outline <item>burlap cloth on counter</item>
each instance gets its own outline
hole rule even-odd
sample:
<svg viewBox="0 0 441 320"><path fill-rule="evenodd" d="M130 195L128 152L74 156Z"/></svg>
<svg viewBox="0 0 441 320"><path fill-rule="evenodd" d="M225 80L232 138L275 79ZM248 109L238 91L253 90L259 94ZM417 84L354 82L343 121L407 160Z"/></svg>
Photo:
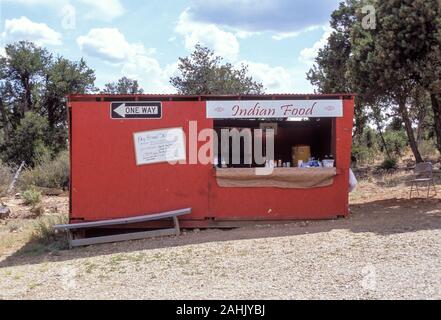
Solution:
<svg viewBox="0 0 441 320"><path fill-rule="evenodd" d="M217 182L220 187L267 187L290 188L305 188L324 187L332 184L336 173L336 168L274 168L271 174L265 175L256 175L256 168L216 168L216 178Z"/></svg>

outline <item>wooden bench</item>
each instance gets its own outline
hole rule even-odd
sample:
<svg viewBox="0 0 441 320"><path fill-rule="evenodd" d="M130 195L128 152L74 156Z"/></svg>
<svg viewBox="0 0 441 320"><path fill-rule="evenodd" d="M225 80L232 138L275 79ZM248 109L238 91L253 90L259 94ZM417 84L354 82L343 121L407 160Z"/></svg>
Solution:
<svg viewBox="0 0 441 320"><path fill-rule="evenodd" d="M58 231L66 231L70 250L73 247L112 242L140 239L151 237L170 235L174 234L179 235L180 231L179 222L177 217L183 215L191 213L191 208L187 208L154 214L131 217L97 221L68 224L55 225L54 229ZM105 236L94 237L78 239L73 239L72 230L104 227L130 224L163 219L166 218L173 218L174 226L173 228L161 229L150 231L145 231L128 233Z"/></svg>

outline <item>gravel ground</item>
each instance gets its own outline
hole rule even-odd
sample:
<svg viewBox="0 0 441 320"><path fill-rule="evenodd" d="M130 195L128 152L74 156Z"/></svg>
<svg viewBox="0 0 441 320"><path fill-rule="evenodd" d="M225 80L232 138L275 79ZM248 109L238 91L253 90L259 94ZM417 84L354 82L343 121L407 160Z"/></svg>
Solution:
<svg viewBox="0 0 441 320"><path fill-rule="evenodd" d="M225 231L217 230L189 231L178 237L169 237L94 246L47 254L25 255L16 250L0 257L0 299L7 299L260 299L441 299L441 196L430 199L407 199L408 187L380 188L366 182L351 197L352 218L326 221L307 221L275 226L256 226Z"/></svg>

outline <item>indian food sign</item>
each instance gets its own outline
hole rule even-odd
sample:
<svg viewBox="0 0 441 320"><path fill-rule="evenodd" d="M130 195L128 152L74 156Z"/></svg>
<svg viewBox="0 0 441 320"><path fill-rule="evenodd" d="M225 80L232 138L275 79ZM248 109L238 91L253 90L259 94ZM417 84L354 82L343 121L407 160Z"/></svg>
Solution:
<svg viewBox="0 0 441 320"><path fill-rule="evenodd" d="M215 101L206 101L206 114L207 118L221 119L236 118L296 118L319 117L343 117L343 100L235 100Z"/></svg>

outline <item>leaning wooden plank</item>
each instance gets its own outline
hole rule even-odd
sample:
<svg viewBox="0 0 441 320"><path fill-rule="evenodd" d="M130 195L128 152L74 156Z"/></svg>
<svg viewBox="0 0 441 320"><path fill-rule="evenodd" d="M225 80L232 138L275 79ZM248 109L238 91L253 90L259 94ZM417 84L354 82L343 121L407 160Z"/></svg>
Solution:
<svg viewBox="0 0 441 320"><path fill-rule="evenodd" d="M128 224L149 221L162 219L191 213L191 208L182 209L171 211L161 213L138 216L126 218L122 218L106 220L68 224L55 225L53 229L59 230L63 230L85 228L89 228L107 226L113 225Z"/></svg>
<svg viewBox="0 0 441 320"><path fill-rule="evenodd" d="M151 237L170 235L176 234L175 228L170 228L168 229L164 229L149 231L130 233L105 236L87 238L79 239L75 239L71 240L71 245L72 247L89 245L96 244L114 242L141 239Z"/></svg>
<svg viewBox="0 0 441 320"><path fill-rule="evenodd" d="M22 162L15 174L12 181L9 186L7 192L7 194L10 194L14 188L17 181L21 172L25 165L25 161L22 161Z"/></svg>

